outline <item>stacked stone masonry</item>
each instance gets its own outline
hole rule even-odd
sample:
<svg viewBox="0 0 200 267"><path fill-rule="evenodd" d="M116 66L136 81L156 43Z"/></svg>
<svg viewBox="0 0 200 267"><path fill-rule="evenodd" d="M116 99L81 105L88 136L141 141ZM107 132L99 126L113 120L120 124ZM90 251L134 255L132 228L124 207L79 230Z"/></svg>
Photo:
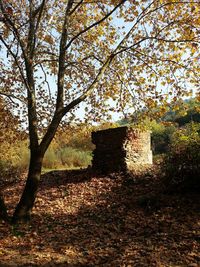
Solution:
<svg viewBox="0 0 200 267"><path fill-rule="evenodd" d="M93 152L93 159L92 164L93 168L99 171L107 173L117 171L123 171L128 169L132 169L139 165L143 165L152 164L151 138L150 131L143 132L139 130L128 127L120 127L116 128L98 131L92 133L92 142L97 146Z"/></svg>

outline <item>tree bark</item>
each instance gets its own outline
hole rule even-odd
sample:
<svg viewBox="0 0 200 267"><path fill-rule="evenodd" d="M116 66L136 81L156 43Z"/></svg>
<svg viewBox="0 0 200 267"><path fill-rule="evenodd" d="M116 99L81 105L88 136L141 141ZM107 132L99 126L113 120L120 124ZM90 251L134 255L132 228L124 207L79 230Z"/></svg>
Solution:
<svg viewBox="0 0 200 267"><path fill-rule="evenodd" d="M20 200L16 208L12 218L12 223L16 223L20 221L24 221L25 222L30 220L31 212L35 201L36 195L38 188L41 175L42 163L44 155L44 154L39 153L35 152L31 154L29 169L28 176L24 190Z"/></svg>
<svg viewBox="0 0 200 267"><path fill-rule="evenodd" d="M9 218L7 213L7 209L2 195L0 191L0 220L9 221Z"/></svg>

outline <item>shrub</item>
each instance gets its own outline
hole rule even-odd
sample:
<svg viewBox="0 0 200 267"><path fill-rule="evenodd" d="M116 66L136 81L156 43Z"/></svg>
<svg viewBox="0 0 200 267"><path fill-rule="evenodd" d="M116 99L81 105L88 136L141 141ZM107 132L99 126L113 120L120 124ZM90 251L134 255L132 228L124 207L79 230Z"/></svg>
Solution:
<svg viewBox="0 0 200 267"><path fill-rule="evenodd" d="M63 166L72 167L86 167L91 164L91 152L89 151L83 151L75 149L71 147L63 147L65 148L61 148L58 152L58 157L59 157L61 161Z"/></svg>
<svg viewBox="0 0 200 267"><path fill-rule="evenodd" d="M93 127L89 126L83 126L78 128L74 126L75 127L66 127L58 132L57 132L56 136L53 141L55 148L55 144L57 144L57 148L64 148L65 146L74 148L75 149L88 151L89 150L93 150L93 146L94 147L91 141L91 132L93 131Z"/></svg>
<svg viewBox="0 0 200 267"><path fill-rule="evenodd" d="M168 189L178 191L199 191L200 187L200 124L190 123L185 127L178 130L172 135L172 141L169 152L165 158L164 170L165 176L165 184Z"/></svg>
<svg viewBox="0 0 200 267"><path fill-rule="evenodd" d="M52 146L50 146L46 153L44 158L43 161L43 167L49 169L54 169L58 168L62 166L62 164L58 158L56 152Z"/></svg>
<svg viewBox="0 0 200 267"><path fill-rule="evenodd" d="M29 156L28 143L27 141L16 141L12 143L9 143L5 141L1 143L0 150L1 150L0 157L0 170L1 168L0 177L0 183L7 184L8 182L12 182L17 180L21 173L25 171L27 168L29 160Z"/></svg>
<svg viewBox="0 0 200 267"><path fill-rule="evenodd" d="M174 125L166 126L160 123L156 125L156 124L152 126L151 130L152 132L151 137L152 135L152 148L155 155L160 154L166 153L168 151L171 137L173 134L176 128Z"/></svg>
<svg viewBox="0 0 200 267"><path fill-rule="evenodd" d="M45 155L43 163L43 167L48 169L67 168L86 167L91 164L91 160L92 156L91 155L91 151L87 151L75 149L71 147L61 147L56 150L54 148L50 147Z"/></svg>
<svg viewBox="0 0 200 267"><path fill-rule="evenodd" d="M15 182L19 179L21 172L21 168L20 168L17 166L13 165L11 161L5 160L0 159L0 170L1 168L0 177L0 187L3 186L3 187L10 184L11 183Z"/></svg>
<svg viewBox="0 0 200 267"><path fill-rule="evenodd" d="M20 141L15 144L14 148L13 148L15 152L15 157L12 159L13 165L17 167L21 172L27 170L29 162L30 157L30 153L29 148L28 149L29 144L28 140L23 140L25 141Z"/></svg>
<svg viewBox="0 0 200 267"><path fill-rule="evenodd" d="M157 155L166 153L169 149L169 146L172 134L173 134L176 129L176 125L174 123L166 122L161 122L163 121L158 122L155 120L151 120L148 118L146 118L146 119L138 124L133 125L133 127L140 128L143 130L150 130L151 132L151 139L152 149L154 156Z"/></svg>

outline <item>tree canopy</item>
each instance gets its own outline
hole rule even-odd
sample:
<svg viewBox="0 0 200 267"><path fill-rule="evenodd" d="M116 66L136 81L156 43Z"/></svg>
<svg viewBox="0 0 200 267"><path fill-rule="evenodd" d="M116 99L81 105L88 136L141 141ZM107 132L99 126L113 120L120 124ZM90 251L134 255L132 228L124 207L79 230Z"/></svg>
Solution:
<svg viewBox="0 0 200 267"><path fill-rule="evenodd" d="M177 96L188 95L199 83L198 75L199 67L198 57L199 53L198 45L199 41L199 8L198 1L173 1L169 0L151 1L85 1L22 1L18 3L14 1L1 1L1 22L2 28L1 33L2 51L7 53L1 57L2 71L4 77L1 81L2 85L1 94L19 98L26 104L26 90L30 87L29 82L30 77L29 68L31 68L34 84L35 103L37 110L37 120L46 125L52 118L53 111L60 106L63 115L73 108L83 100L87 102L85 110L93 120L99 112L104 116L109 107L109 100L113 99L117 102L115 110L122 110L126 108L129 102L131 106L146 105L152 109L158 101L165 102L170 97L176 100Z"/></svg>

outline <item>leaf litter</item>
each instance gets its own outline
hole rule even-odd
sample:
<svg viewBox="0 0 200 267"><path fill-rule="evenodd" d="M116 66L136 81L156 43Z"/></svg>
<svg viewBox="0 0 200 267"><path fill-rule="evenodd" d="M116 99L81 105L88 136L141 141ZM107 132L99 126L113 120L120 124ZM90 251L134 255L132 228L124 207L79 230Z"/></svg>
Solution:
<svg viewBox="0 0 200 267"><path fill-rule="evenodd" d="M30 224L21 224L12 226L0 221L0 266L80 266L143 267L170 267L185 266L196 267L200 266L200 201L198 194L164 194L160 188L159 178L155 175L136 177L132 175L115 174L109 175L98 175L89 170L75 170L73 171L52 171L42 176L41 183ZM23 176L20 181L4 189L4 196L10 212L12 212L24 184Z"/></svg>

